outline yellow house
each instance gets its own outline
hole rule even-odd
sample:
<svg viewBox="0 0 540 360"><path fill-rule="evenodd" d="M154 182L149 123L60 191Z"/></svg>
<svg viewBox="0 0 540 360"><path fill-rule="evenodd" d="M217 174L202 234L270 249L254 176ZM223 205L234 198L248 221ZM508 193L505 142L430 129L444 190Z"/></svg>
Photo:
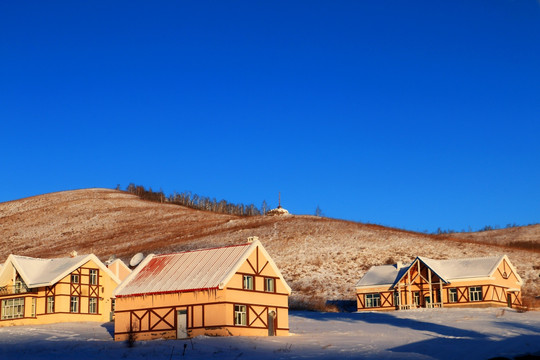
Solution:
<svg viewBox="0 0 540 360"><path fill-rule="evenodd" d="M106 322L110 320L112 311L112 293L120 281L94 254L66 258L50 259L43 259L18 256L11 254L7 259L0 271L0 327L18 325L43 324L61 322L90 321Z"/></svg>
<svg viewBox="0 0 540 360"><path fill-rule="evenodd" d="M522 280L506 255L495 257L443 260L436 260L418 256L411 264L402 264L375 266L369 269L356 285L358 310L396 310L423 307L431 308L438 307L452 307L521 306L521 290Z"/></svg>
<svg viewBox="0 0 540 360"><path fill-rule="evenodd" d="M222 336L237 335L268 336L288 334L288 297L291 291L279 270L260 242L256 239L251 238L246 244L163 255L149 255L127 278L115 291L116 299L115 324L115 340L126 340L130 334L134 334L138 340L161 338L174 339L191 337L205 334Z"/></svg>

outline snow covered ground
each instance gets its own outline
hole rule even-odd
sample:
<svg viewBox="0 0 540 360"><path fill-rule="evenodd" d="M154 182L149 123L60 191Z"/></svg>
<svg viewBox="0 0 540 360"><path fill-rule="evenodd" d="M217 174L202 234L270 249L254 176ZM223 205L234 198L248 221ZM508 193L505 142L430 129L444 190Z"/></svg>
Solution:
<svg viewBox="0 0 540 360"><path fill-rule="evenodd" d="M111 339L112 324L76 323L0 328L0 359L53 359L57 360L90 359L255 359L371 359L487 359L497 356L512 357L529 353L540 356L540 312L518 313L509 309L425 309L408 311L377 313L338 313L290 312L291 335L286 337L199 337L189 340L171 340L136 342L135 347L130 348L124 343L116 343Z"/></svg>

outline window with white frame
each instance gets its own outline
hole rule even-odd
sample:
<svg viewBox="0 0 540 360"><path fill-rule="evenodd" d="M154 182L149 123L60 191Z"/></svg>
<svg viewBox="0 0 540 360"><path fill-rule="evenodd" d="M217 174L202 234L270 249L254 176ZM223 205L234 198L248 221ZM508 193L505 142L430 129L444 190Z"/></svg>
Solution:
<svg viewBox="0 0 540 360"><path fill-rule="evenodd" d="M48 296L47 299L47 313L54 313L55 309L55 305L54 296Z"/></svg>
<svg viewBox="0 0 540 360"><path fill-rule="evenodd" d="M470 287L469 290L469 297L470 301L482 301L482 287L480 286L476 287Z"/></svg>
<svg viewBox="0 0 540 360"><path fill-rule="evenodd" d="M400 306L401 304L400 292L399 291L395 291L397 292L394 292L394 305L396 306Z"/></svg>
<svg viewBox="0 0 540 360"><path fill-rule="evenodd" d="M376 294L366 294L365 299L365 307L367 308L380 307L380 294L378 293L374 293Z"/></svg>
<svg viewBox="0 0 540 360"><path fill-rule="evenodd" d="M234 306L235 320L235 325L239 325L243 326L247 325L247 321L246 306L244 305L236 305Z"/></svg>
<svg viewBox="0 0 540 360"><path fill-rule="evenodd" d="M71 274L71 283L79 283L79 275L77 274Z"/></svg>
<svg viewBox="0 0 540 360"><path fill-rule="evenodd" d="M71 296L70 307L70 312L73 313L79 313L79 297L75 296Z"/></svg>
<svg viewBox="0 0 540 360"><path fill-rule="evenodd" d="M91 314L96 314L97 312L97 298L95 297L90 297L89 300L89 308L88 312Z"/></svg>
<svg viewBox="0 0 540 360"><path fill-rule="evenodd" d="M413 302L416 306L420 306L420 293L418 292L414 292L413 295Z"/></svg>
<svg viewBox="0 0 540 360"><path fill-rule="evenodd" d="M92 285L97 285L98 283L98 270L96 269L90 269L89 272L89 283Z"/></svg>
<svg viewBox="0 0 540 360"><path fill-rule="evenodd" d="M275 279L273 278L265 278L265 291L268 292L275 292Z"/></svg>
<svg viewBox="0 0 540 360"><path fill-rule="evenodd" d="M458 301L457 288L450 288L449 291L449 297L448 301L451 303L459 302Z"/></svg>
<svg viewBox="0 0 540 360"><path fill-rule="evenodd" d="M3 320L7 319L24 318L24 298L13 298L11 299L2 300L1 307L1 319Z"/></svg>
<svg viewBox="0 0 540 360"><path fill-rule="evenodd" d="M249 290L253 290L253 276L249 275L243 275L243 289Z"/></svg>
<svg viewBox="0 0 540 360"><path fill-rule="evenodd" d="M28 291L26 284L19 274L17 274L14 283L14 291L16 294L26 292Z"/></svg>
<svg viewBox="0 0 540 360"><path fill-rule="evenodd" d="M36 315L36 298L31 298L31 317L35 317Z"/></svg>

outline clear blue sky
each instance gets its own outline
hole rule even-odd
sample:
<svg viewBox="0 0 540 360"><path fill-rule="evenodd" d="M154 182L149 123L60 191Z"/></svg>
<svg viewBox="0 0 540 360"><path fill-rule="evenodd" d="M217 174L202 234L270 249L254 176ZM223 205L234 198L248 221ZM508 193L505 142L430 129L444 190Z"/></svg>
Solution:
<svg viewBox="0 0 540 360"><path fill-rule="evenodd" d="M81 188L126 186L131 182L170 192L189 190L199 194L235 202L277 205L278 190L282 193L282 205L295 214L313 214L318 204L326 216L419 230L480 228L486 225L526 224L540 222L540 3L536 1L378 1L91 1L2 1L0 5L0 202L51 192Z"/></svg>

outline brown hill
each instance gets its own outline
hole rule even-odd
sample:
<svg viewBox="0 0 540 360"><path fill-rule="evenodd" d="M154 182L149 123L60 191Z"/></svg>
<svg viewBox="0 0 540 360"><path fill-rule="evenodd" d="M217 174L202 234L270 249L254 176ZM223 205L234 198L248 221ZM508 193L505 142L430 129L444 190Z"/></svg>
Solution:
<svg viewBox="0 0 540 360"><path fill-rule="evenodd" d="M92 252L104 259L113 254L127 261L135 253L159 253L245 242L248 236L258 236L274 259L295 292L296 298L354 299L354 285L370 266L398 261L408 262L420 255L440 259L497 255L506 253L514 263L525 282L524 293L531 295L540 294L538 275L540 267L538 252L492 244L478 243L469 238L435 236L379 226L311 216L241 217L196 210L176 205L149 202L124 192L106 189L88 189L48 194L0 204L0 263L11 253L30 256L47 257L67 256L73 249L82 254ZM532 235L531 242L540 242L539 235Z"/></svg>

